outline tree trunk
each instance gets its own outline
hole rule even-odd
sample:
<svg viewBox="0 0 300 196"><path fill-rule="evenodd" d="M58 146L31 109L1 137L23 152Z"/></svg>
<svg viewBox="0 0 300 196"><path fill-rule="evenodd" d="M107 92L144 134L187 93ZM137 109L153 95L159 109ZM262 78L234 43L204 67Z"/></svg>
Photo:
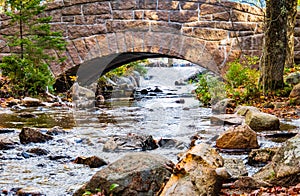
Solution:
<svg viewBox="0 0 300 196"><path fill-rule="evenodd" d="M261 67L261 85L264 91L267 92L282 88L283 88L284 84L283 78L284 66L288 67L292 67L294 64L294 30L296 18L297 8L297 0L269 0L265 2L267 6L266 11L265 38L264 42L263 55Z"/></svg>

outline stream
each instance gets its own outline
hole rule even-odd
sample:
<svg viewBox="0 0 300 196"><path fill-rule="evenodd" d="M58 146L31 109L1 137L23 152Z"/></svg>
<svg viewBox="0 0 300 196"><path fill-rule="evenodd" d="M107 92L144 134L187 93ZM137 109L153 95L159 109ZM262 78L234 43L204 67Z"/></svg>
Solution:
<svg viewBox="0 0 300 196"><path fill-rule="evenodd" d="M165 92L154 96L146 96L137 100L130 98L112 98L99 107L92 110L77 110L67 107L58 107L54 108L42 107L27 108L14 110L0 107L0 136L8 137L17 142L16 147L12 149L0 151L0 195L5 190L12 190L30 186L40 188L41 192L51 196L70 195L84 183L88 181L100 168L90 168L85 165L72 163L76 157L83 156L89 157L95 155L110 163L119 158L123 155L134 150L123 150L114 152L108 151L103 151L103 145L111 136L142 135L151 135L155 140L164 139L173 139L177 145L158 148L147 152L162 155L176 163L178 153L186 151L191 141L191 137L197 134L201 136L201 141L214 145L216 137L227 128L223 126L211 125L210 120L212 113L210 108L199 107L199 103L191 93L195 86L189 85L174 86L175 79L183 78L201 69L198 67L183 67L157 68L149 68L148 76L152 76L141 80L142 88L157 87ZM54 136L54 140L43 143L33 143L25 145L19 144L19 134L23 126L38 128L44 133L49 129L55 126L59 126L65 129L68 133ZM40 148L48 151L48 155L38 156L33 156L25 151L34 148ZM261 147L267 147L278 146L278 142L259 137L259 143ZM242 159L246 163L247 153L237 154L221 153L225 157L234 157ZM20 118L19 113L29 112L37 116L34 118ZM247 166L249 174L253 174L258 168ZM299 121L293 121L292 124L298 125Z"/></svg>

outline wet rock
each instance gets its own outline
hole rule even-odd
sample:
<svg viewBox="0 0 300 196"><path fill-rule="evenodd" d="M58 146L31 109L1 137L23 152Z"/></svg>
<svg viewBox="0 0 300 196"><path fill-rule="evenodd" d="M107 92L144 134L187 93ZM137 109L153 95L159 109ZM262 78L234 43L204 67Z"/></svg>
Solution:
<svg viewBox="0 0 300 196"><path fill-rule="evenodd" d="M274 185L285 186L292 186L298 184L300 181L300 133L298 135L288 140L281 146L273 157L271 162L264 167L253 176L255 179L262 180Z"/></svg>
<svg viewBox="0 0 300 196"><path fill-rule="evenodd" d="M17 195L20 196L45 196L39 188L33 187L27 187L23 188L17 191Z"/></svg>
<svg viewBox="0 0 300 196"><path fill-rule="evenodd" d="M279 130L280 125L280 121L279 120L276 116L269 114L268 114L261 112L250 111L246 113L245 123L248 125L255 131L272 130Z"/></svg>
<svg viewBox="0 0 300 196"><path fill-rule="evenodd" d="M129 153L120 159L110 164L106 167L102 169L95 174L90 181L74 193L74 196L80 196L86 191L84 190L89 190L93 192L98 188L105 191L106 195L108 193L111 185L115 184L119 185L109 193L116 195L124 196L131 195L133 196L138 195L155 195L160 189L163 184L169 177L171 173L165 166L168 160L163 157L159 155L152 154L140 152L141 153Z"/></svg>
<svg viewBox="0 0 300 196"><path fill-rule="evenodd" d="M12 133L16 131L12 129L0 129L0 134Z"/></svg>
<svg viewBox="0 0 300 196"><path fill-rule="evenodd" d="M181 149L185 148L185 146L183 142L178 141L174 139L163 139L161 138L158 142L159 147L164 148L176 148Z"/></svg>
<svg viewBox="0 0 300 196"><path fill-rule="evenodd" d="M18 117L25 118L34 118L38 117L34 114L27 112L26 112L19 114Z"/></svg>
<svg viewBox="0 0 300 196"><path fill-rule="evenodd" d="M236 110L235 108L235 113L242 116L246 116L247 113L251 111L252 112L260 112L259 109L255 108L257 107L249 106L237 106Z"/></svg>
<svg viewBox="0 0 300 196"><path fill-rule="evenodd" d="M188 84L182 79L181 79L177 81L175 81L175 86L183 86Z"/></svg>
<svg viewBox="0 0 300 196"><path fill-rule="evenodd" d="M67 160L71 159L71 157L67 155L51 155L48 157L50 160L57 161L63 159L63 160Z"/></svg>
<svg viewBox="0 0 300 196"><path fill-rule="evenodd" d="M220 135L218 139L216 141L216 145L218 148L229 149L247 149L258 148L257 134L250 127L246 125L242 125L235 127L231 127L226 131Z"/></svg>
<svg viewBox="0 0 300 196"><path fill-rule="evenodd" d="M300 103L300 83L296 85L295 85L290 93L289 98L291 103L299 105Z"/></svg>
<svg viewBox="0 0 300 196"><path fill-rule="evenodd" d="M32 142L33 143L43 143L45 142L53 139L53 137L49 135L41 133L39 130L37 130L30 128L24 127L19 135L20 142L23 144L27 144Z"/></svg>
<svg viewBox="0 0 300 196"><path fill-rule="evenodd" d="M286 83L293 85L295 85L299 83L300 83L300 72L292 72L294 73L289 73L291 74L287 75L285 79Z"/></svg>
<svg viewBox="0 0 300 196"><path fill-rule="evenodd" d="M187 152L184 155L176 165L174 169L173 168L173 173L170 179L165 186L160 195L162 196L193 195L218 195L221 189L223 179L230 177L223 166L223 160L221 156L217 153L216 149L211 148L209 145L202 143L193 147Z"/></svg>
<svg viewBox="0 0 300 196"><path fill-rule="evenodd" d="M77 157L74 161L74 163L78 164L82 164L87 165L91 168L97 168L108 164L102 159L96 156L91 156L93 157Z"/></svg>
<svg viewBox="0 0 300 196"><path fill-rule="evenodd" d="M244 164L242 159L224 159L224 166L227 170L231 177L231 178L236 179L240 177L241 176L247 176L248 174L248 172L246 168L245 164Z"/></svg>
<svg viewBox="0 0 300 196"><path fill-rule="evenodd" d="M218 102L212 106L212 112L215 114L224 114L229 112L229 111L233 112L235 107L236 103L234 99L227 98L225 99L224 99Z"/></svg>
<svg viewBox="0 0 300 196"><path fill-rule="evenodd" d="M46 134L54 136L55 135L63 134L67 133L64 129L58 126L56 126L46 132Z"/></svg>
<svg viewBox="0 0 300 196"><path fill-rule="evenodd" d="M103 147L103 151L107 152L114 151L133 150L144 150L142 151L148 150L152 150L158 148L158 146L156 143L156 142L151 135L144 136L140 136L132 134L129 134L125 136L116 136L112 137L105 143Z"/></svg>
<svg viewBox="0 0 300 196"><path fill-rule="evenodd" d="M28 107L34 107L41 106L43 105L41 100L37 99L38 98L25 97L25 98L21 100L22 105Z"/></svg>
<svg viewBox="0 0 300 196"><path fill-rule="evenodd" d="M185 102L185 100L183 99L178 99L180 100L176 100L175 103L184 104Z"/></svg>
<svg viewBox="0 0 300 196"><path fill-rule="evenodd" d="M88 100L95 99L95 95L94 91L91 90L87 88L80 86L76 81L71 88L71 91L73 96L73 100Z"/></svg>
<svg viewBox="0 0 300 196"><path fill-rule="evenodd" d="M268 183L260 180L258 180L248 176L240 176L239 179L234 182L233 186L234 188L245 189L258 189L262 187L269 187L272 185Z"/></svg>
<svg viewBox="0 0 300 196"><path fill-rule="evenodd" d="M49 154L49 151L41 148L30 148L32 149L28 149L26 152L40 156Z"/></svg>
<svg viewBox="0 0 300 196"><path fill-rule="evenodd" d="M9 99L6 103L6 104L8 107L12 107L21 103L21 100L19 99Z"/></svg>
<svg viewBox="0 0 300 196"><path fill-rule="evenodd" d="M254 149L249 153L248 158L248 164L254 166L260 166L265 165L272 160L273 156L274 156L278 149L279 148L265 148L263 149Z"/></svg>
<svg viewBox="0 0 300 196"><path fill-rule="evenodd" d="M244 118L238 115L234 114L221 114L219 115L214 115L210 117L210 120L211 124L216 125L240 125L244 122Z"/></svg>
<svg viewBox="0 0 300 196"><path fill-rule="evenodd" d="M4 137L0 136L0 150L5 150L14 148L17 143L13 141L9 138L8 137Z"/></svg>

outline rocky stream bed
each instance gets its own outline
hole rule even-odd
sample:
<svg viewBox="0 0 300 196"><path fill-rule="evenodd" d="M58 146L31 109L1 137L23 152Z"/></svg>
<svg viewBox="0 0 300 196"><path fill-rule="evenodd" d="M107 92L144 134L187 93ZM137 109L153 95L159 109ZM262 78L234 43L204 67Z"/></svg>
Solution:
<svg viewBox="0 0 300 196"><path fill-rule="evenodd" d="M157 79L158 75L163 76L162 72L178 74L178 69L170 68L155 68L147 74L153 77L144 81L142 89L157 88L161 89L150 96L141 97L137 100L130 98L113 98L102 103L99 107L90 109L74 109L68 104L58 106L52 103L31 107L20 104L4 108L0 106L0 195L48 195L52 196L65 195L82 195L83 188L79 191L82 184L87 182L94 176L105 175L109 173L128 170L137 171L141 168L153 168L149 171L162 175L155 179L152 175L140 173L140 180L128 182L130 178L123 173L128 187L131 183L142 182L147 177L151 178L154 183L147 188L135 187L143 195L155 195L150 190L156 190L160 183L167 183L162 180L171 178L167 188L175 184L180 187L186 183L177 180L187 172L191 176L205 176L205 170L200 169L196 172L190 168L202 168L195 161L193 157L200 157L202 163L207 166L212 164L207 171L216 171L221 173L223 190L232 186L234 181L241 176L253 176L258 170L271 161L272 156L261 161L249 163L249 154L254 153L250 146L243 147L244 141L235 142L236 147L222 148L219 138L226 131L240 127L240 120L244 121L244 117L217 115L213 113L211 108L199 107L199 103L190 93L193 87L188 85L174 85L176 81L163 81L163 78ZM257 146L252 148L261 149L280 147L287 140L299 133L300 120L285 122L280 118L281 130L255 131ZM119 195L138 194L124 188L115 188ZM174 195L179 194L179 190L173 189L173 191L161 190L161 195ZM167 169L153 169L155 164L160 164L164 162ZM222 170L224 163L231 176L226 176ZM299 151L294 160L293 164L299 164ZM38 132L37 143L32 135L34 131ZM142 154L128 154L133 152L146 152ZM205 187L206 185L195 183L199 187ZM230 190L225 190L224 194L230 194ZM266 153L275 155L269 149ZM102 181L111 186L112 182ZM119 186L122 182L115 179ZM120 168L112 170L118 164ZM90 189L95 184L89 183ZM190 70L185 70L184 73L190 73ZM166 69L174 69L173 73ZM181 190L187 190L188 185ZM295 176L299 175L296 170ZM146 190L147 194L142 192Z"/></svg>

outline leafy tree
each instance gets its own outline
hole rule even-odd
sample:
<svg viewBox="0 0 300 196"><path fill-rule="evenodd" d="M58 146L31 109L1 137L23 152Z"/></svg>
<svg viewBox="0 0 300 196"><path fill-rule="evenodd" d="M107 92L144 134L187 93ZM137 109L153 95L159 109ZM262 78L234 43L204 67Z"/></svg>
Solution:
<svg viewBox="0 0 300 196"><path fill-rule="evenodd" d="M12 9L12 10L5 13L11 17L11 26L15 25L18 27L18 31L14 34L6 37L11 50L12 51L17 51L9 56L4 57L0 66L4 75L7 75L11 79L11 83L13 86L13 92L15 96L36 95L45 91L47 87L51 90L54 80L54 79L48 67L50 63L58 63L64 60L63 58L59 58L56 52L65 50L66 43L63 38L60 32L51 31L49 22L51 21L52 17L40 17L45 9L45 5L41 5L41 0L8 0L7 2Z"/></svg>
<svg viewBox="0 0 300 196"><path fill-rule="evenodd" d="M265 38L263 51L263 55L261 67L261 73L260 84L264 92L270 92L284 87L283 74L284 66L288 67L292 67L294 64L294 30L296 18L297 8L297 4L298 0L267 0L266 3L266 13L265 34Z"/></svg>

